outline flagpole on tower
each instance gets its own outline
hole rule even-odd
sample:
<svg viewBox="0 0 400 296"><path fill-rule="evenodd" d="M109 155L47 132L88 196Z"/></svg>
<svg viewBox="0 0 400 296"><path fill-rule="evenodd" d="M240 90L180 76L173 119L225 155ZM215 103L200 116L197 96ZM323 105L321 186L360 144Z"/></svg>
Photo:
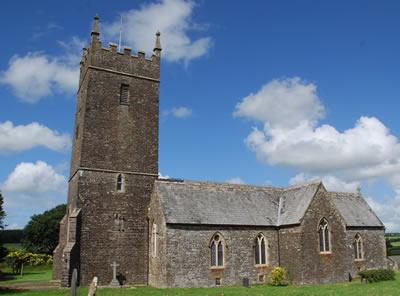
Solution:
<svg viewBox="0 0 400 296"><path fill-rule="evenodd" d="M121 49L122 33L122 15L121 13L120 20L120 32L119 37L118 50L120 53Z"/></svg>

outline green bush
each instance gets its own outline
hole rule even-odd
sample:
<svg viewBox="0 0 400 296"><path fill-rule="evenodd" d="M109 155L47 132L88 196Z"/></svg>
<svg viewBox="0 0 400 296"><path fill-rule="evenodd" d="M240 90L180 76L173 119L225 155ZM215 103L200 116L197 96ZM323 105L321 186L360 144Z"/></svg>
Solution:
<svg viewBox="0 0 400 296"><path fill-rule="evenodd" d="M366 279L366 282L370 283L389 280L394 280L395 278L395 273L393 270L389 269L372 269L370 270L366 270L359 272L359 274L362 280Z"/></svg>
<svg viewBox="0 0 400 296"><path fill-rule="evenodd" d="M274 267L268 276L269 282L270 285L277 286L285 286L289 284L289 280L288 273L286 269L282 267Z"/></svg>
<svg viewBox="0 0 400 296"><path fill-rule="evenodd" d="M40 265L48 265L53 263L53 259L52 256L46 254L42 254L34 253L18 250L17 251L13 251L8 253L6 257L7 264L12 268L13 273L19 273L23 265L39 266Z"/></svg>

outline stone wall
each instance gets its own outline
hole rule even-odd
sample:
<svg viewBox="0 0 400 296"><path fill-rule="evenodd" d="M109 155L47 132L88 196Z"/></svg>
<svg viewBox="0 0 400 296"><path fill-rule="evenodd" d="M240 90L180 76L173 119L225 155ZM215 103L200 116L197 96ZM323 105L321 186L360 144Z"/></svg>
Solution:
<svg viewBox="0 0 400 296"><path fill-rule="evenodd" d="M348 248L348 258L352 258L348 262L349 266L348 268L350 273L353 277L357 275L358 271L366 269L383 268L387 268L386 242L384 236L384 230L374 229L364 229L351 229L347 230L346 240ZM357 233L361 236L363 243L363 250L364 256L363 260L355 260L355 254L353 245L354 239Z"/></svg>
<svg viewBox="0 0 400 296"><path fill-rule="evenodd" d="M197 226L176 226L167 225L166 248L166 255L165 260L167 260L166 283L160 286L177 287L212 287L216 285L216 278L219 278L222 286L231 285L237 285L242 283L243 278L249 278L251 284L259 282L259 275L266 275L270 271L272 267L278 265L278 257L277 234L276 230L269 228L227 227ZM213 236L216 232L220 233L225 241L224 254L224 268L212 269L210 266L210 242ZM259 268L255 266L255 239L259 233L263 233L268 242L268 265L264 267Z"/></svg>
<svg viewBox="0 0 400 296"><path fill-rule="evenodd" d="M155 192L153 192L150 205L148 214L149 228L149 237L148 235L149 249L148 255L149 261L149 273L148 284L155 287L165 288L168 287L166 277L167 279L167 265L168 263L166 254L167 239L168 239L166 231L167 231L165 221L159 200L155 196ZM152 228L154 222L157 226L157 250L156 254L153 254L152 249L153 245Z"/></svg>
<svg viewBox="0 0 400 296"><path fill-rule="evenodd" d="M91 172L86 171L80 178L79 201L81 210L82 222L80 242L80 268L81 280L82 284L88 284L94 276L98 277L100 285L108 285L112 279L112 269L109 265L116 261L120 266L116 269L125 279L125 283L134 284L147 284L148 258L148 235L147 210L150 196L154 182L154 178L146 176L141 176L130 174L125 174L125 192L116 192L116 185L117 173Z"/></svg>

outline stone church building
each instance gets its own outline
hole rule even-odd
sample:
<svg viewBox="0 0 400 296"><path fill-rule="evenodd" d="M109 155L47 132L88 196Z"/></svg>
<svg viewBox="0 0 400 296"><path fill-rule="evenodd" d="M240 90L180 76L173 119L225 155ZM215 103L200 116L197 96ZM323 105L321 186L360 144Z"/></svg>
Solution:
<svg viewBox="0 0 400 296"><path fill-rule="evenodd" d="M90 46L83 50L76 110L69 185L67 212L60 225L60 241L54 252L54 264L53 277L64 286L70 285L72 271L77 268L79 282L85 286L97 275L100 285L109 285L113 278L113 262L117 265L118 280L126 284L140 284L158 287L207 287L239 284L247 277L252 284L265 282L272 267L281 266L288 270L293 282L302 284L346 281L361 269L386 267L385 227L359 194L328 192L320 182L285 188L280 188L200 182L158 178L158 150L160 64L161 46L158 32L153 53L149 59L139 50L135 56L126 46L121 53L114 43L103 49L99 36L99 18L95 17L91 34Z"/></svg>

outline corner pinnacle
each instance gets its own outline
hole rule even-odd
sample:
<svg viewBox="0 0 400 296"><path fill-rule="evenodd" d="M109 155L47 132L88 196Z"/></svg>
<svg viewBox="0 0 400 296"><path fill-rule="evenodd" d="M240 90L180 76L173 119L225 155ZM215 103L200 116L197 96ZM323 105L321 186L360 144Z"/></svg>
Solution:
<svg viewBox="0 0 400 296"><path fill-rule="evenodd" d="M154 47L153 52L156 56L160 56L160 53L162 49L160 39L160 35L161 35L159 31L157 31L156 36L155 46Z"/></svg>

